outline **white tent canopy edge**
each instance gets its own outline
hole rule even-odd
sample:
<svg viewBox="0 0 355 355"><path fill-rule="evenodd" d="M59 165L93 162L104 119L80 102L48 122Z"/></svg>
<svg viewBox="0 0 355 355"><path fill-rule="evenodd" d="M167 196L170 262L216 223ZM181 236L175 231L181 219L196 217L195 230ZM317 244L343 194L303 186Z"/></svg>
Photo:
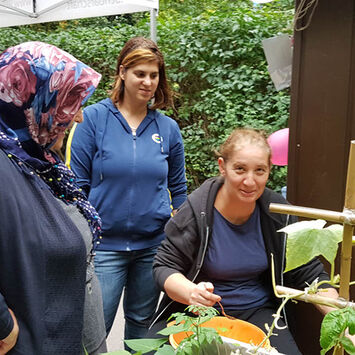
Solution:
<svg viewBox="0 0 355 355"><path fill-rule="evenodd" d="M159 6L159 0L64 0L60 1L56 0L0 0L0 27L5 27L56 21L68 20L82 18L104 16L146 11L150 11L151 17L151 38L156 42L156 16Z"/></svg>

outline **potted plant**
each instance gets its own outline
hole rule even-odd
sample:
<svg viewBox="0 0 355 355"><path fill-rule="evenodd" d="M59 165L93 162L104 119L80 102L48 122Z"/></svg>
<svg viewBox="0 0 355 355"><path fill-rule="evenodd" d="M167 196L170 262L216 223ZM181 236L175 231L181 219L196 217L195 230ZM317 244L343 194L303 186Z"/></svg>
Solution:
<svg viewBox="0 0 355 355"><path fill-rule="evenodd" d="M280 353L270 347L264 347L231 339L220 334L226 333L228 335L227 329L223 328L223 324L219 327L210 328L208 323L218 318L218 311L212 307L188 306L183 313L173 313L169 319L170 320L174 319L162 330L158 333L164 338L154 339L145 339L125 340L126 345L135 351L136 355L144 354L148 352L155 351L155 355L171 355L175 354L180 355L214 355L219 354L223 355L240 354L275 355ZM111 352L106 355L126 355L130 354L128 351L122 350ZM262 336L259 335L259 342L265 343L266 335L260 330ZM174 336L181 334L178 338ZM191 316L192 313L197 316ZM238 321L244 323L248 322Z"/></svg>

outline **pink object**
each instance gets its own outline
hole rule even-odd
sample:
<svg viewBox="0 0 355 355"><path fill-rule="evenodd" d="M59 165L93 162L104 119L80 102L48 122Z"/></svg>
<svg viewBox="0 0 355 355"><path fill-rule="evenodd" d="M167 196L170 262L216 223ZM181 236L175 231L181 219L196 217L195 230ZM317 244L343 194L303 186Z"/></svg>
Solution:
<svg viewBox="0 0 355 355"><path fill-rule="evenodd" d="M288 164L288 152L289 132L289 128L286 128L273 132L267 139L272 151L272 155L271 160L272 164L280 166L284 166Z"/></svg>

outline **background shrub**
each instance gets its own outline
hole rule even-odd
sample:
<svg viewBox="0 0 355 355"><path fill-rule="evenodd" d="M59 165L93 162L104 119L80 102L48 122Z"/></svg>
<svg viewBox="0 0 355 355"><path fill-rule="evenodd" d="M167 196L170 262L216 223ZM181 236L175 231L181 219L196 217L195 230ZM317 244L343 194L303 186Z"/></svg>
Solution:
<svg viewBox="0 0 355 355"><path fill-rule="evenodd" d="M174 107L165 112L180 124L185 146L187 175L190 191L201 184L205 179L218 173L216 160L213 152L235 127L247 126L262 129L269 133L287 126L289 114L290 95L289 90L276 91L269 75L261 43L262 40L283 33L290 33L291 23L293 19L293 6L291 0L281 0L258 6L253 5L250 0L160 0L160 7L158 19L158 44L165 56L169 78L174 94ZM25 41L39 40L53 44L65 50L103 74L102 82L88 103L94 103L106 97L112 83L118 53L126 41L133 36L149 36L149 13L144 13L133 14L48 23L0 29L0 50ZM287 167L273 167L269 187L279 191L286 183Z"/></svg>

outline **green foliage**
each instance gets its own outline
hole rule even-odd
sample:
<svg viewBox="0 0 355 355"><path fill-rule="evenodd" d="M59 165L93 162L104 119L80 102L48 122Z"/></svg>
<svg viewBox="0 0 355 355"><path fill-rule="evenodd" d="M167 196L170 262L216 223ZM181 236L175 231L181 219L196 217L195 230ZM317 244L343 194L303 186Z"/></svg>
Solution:
<svg viewBox="0 0 355 355"><path fill-rule="evenodd" d="M289 12L283 12L267 6L253 8L250 1L211 1L198 11L197 7L201 2L193 6L190 1L176 2L176 8L161 14L159 33L163 33L159 41L165 51L170 75L176 95L175 102L175 110L171 113L180 123L186 148L187 173L190 187L194 188L200 184L208 177L215 175L217 171L213 149L218 147L235 127L246 126L265 130L270 133L287 125L289 105L289 90L277 92L270 79L261 43L262 39L277 35L282 32L287 32L291 17ZM278 184L270 183L278 190L285 185L285 169ZM185 5L185 14L175 13L179 3Z"/></svg>
<svg viewBox="0 0 355 355"><path fill-rule="evenodd" d="M222 340L214 328L201 327L201 325L215 316L218 315L218 311L211 307L204 307L191 305L185 309L197 315L197 317L192 317L184 313L175 313L170 318L174 318L177 325L176 329L173 334L182 331L190 331L193 333L181 341L176 351L176 355L181 355L198 354L200 349L204 346L214 346L217 344L223 344ZM158 333L163 335L164 330Z"/></svg>
<svg viewBox="0 0 355 355"><path fill-rule="evenodd" d="M340 344L342 345L347 353L351 355L355 355L355 347L349 338L346 338L344 335L347 328L350 334L353 335L355 334L355 311L351 308L347 307L349 308L339 309L326 314L322 323L321 330L320 344L322 348L321 355L325 355L330 349L339 345Z"/></svg>
<svg viewBox="0 0 355 355"><path fill-rule="evenodd" d="M164 54L171 86L174 91L175 106L165 112L180 124L185 146L187 174L190 191L201 184L205 179L218 173L216 161L213 152L235 127L246 126L262 129L269 133L287 126L290 100L289 90L276 91L269 75L261 43L262 39L268 38L282 33L291 33L290 27L293 17L293 0L276 0L268 4L254 6L250 0L161 0L158 21L158 44ZM113 81L117 56L124 43L130 38L138 35L149 36L149 13L144 13L57 22L0 29L0 50L24 41L37 40L51 43L69 52L101 73L103 77L99 86L89 103L94 103L106 97ZM286 184L287 168L273 168L269 186L278 191Z"/></svg>
<svg viewBox="0 0 355 355"><path fill-rule="evenodd" d="M141 339L125 340L126 345L129 347L137 353L139 353L143 354L157 349L161 346L166 343L167 339L161 338L159 339Z"/></svg>
<svg viewBox="0 0 355 355"><path fill-rule="evenodd" d="M165 344L156 351L155 355L174 355L175 353L174 349L169 345L167 345Z"/></svg>
<svg viewBox="0 0 355 355"><path fill-rule="evenodd" d="M151 351L156 351L155 355L171 355L175 354L180 355L192 355L199 354L200 349L205 346L214 346L217 344L222 344L222 340L216 331L212 328L200 327L201 324L209 320L218 314L218 311L211 307L189 306L184 310L189 313L175 313L168 319L170 320L174 318L176 325L169 326L157 333L166 337L158 339L143 339L125 340L126 345L130 347L134 351L136 355L144 354ZM168 340L167 336L181 332L182 331L188 331L192 332L192 335L183 340L175 351L172 346L165 344ZM128 354L128 351L120 351L107 353L107 355L123 355ZM197 316L191 316L191 312L198 314Z"/></svg>
<svg viewBox="0 0 355 355"><path fill-rule="evenodd" d="M273 274L273 283L275 294L279 297L285 297L277 312L274 320L270 329L274 328L281 314L281 310L290 299L297 298L306 294L317 294L321 284L327 283L333 286L339 287L340 276L333 276L335 259L339 243L343 240L343 226L336 224L323 228L326 223L324 220L313 220L311 221L304 221L292 224L280 230L288 234L287 239L286 262L286 268L284 272L294 269L311 261L315 256L322 255L328 260L331 265L331 281L318 281L317 277L305 290L293 295L278 295L275 289L275 279ZM347 332L351 335L355 335L355 310L349 307L327 313L324 318L321 327L320 344L322 348L321 355L325 355L330 349L334 348L334 355L337 348L343 347L348 354L355 355L355 347L352 341L346 336ZM268 331L268 336L272 335L272 331ZM272 271L274 275L274 267L272 262Z"/></svg>
<svg viewBox="0 0 355 355"><path fill-rule="evenodd" d="M286 252L286 267L284 273L305 264L317 256L323 255L330 264L333 264L335 259L338 248L338 243L342 242L343 226L335 224L323 229L323 228L327 221L321 220L315 220L311 221L305 221L294 223L278 231L288 233Z"/></svg>
<svg viewBox="0 0 355 355"><path fill-rule="evenodd" d="M272 166L270 175L271 177L268 182L267 185L269 188L275 191L280 192L282 187L286 186L286 182L288 167L286 166Z"/></svg>

